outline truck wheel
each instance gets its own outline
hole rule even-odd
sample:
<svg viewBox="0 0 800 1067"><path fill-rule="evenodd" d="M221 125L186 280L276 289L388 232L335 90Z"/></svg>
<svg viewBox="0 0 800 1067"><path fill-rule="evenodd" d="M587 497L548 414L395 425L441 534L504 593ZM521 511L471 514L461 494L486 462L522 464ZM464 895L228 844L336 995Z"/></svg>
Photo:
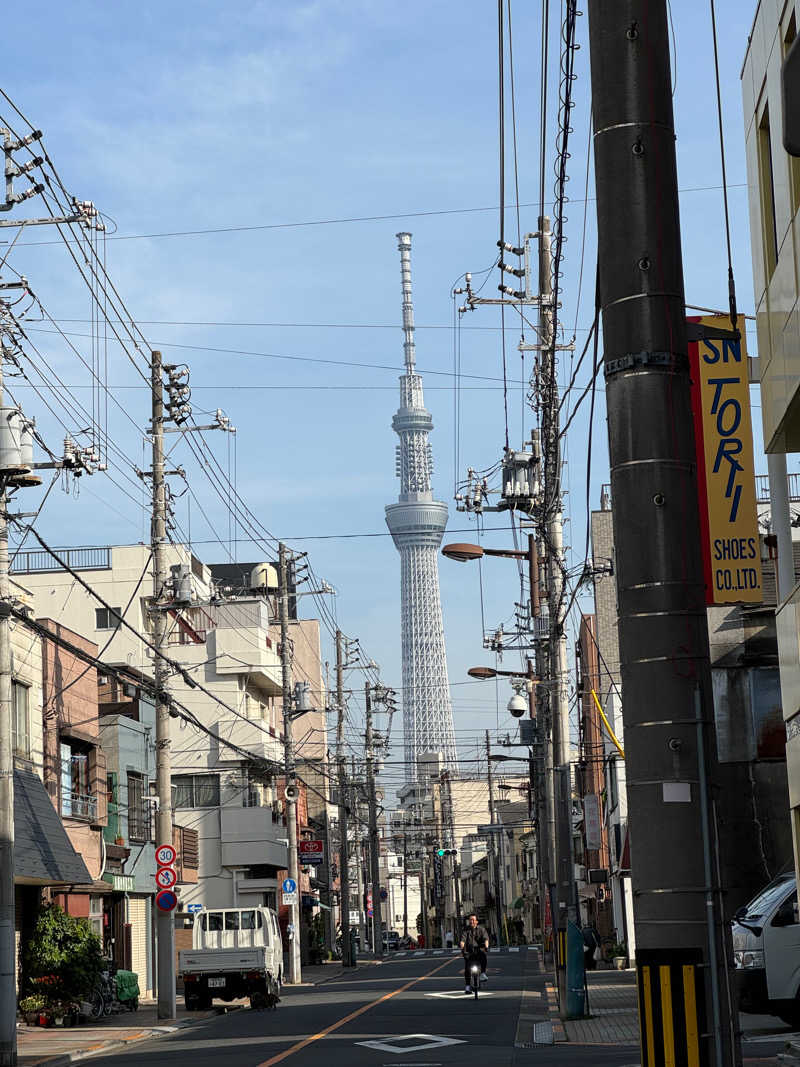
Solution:
<svg viewBox="0 0 800 1067"><path fill-rule="evenodd" d="M200 997L196 994L185 993L185 1007L188 1012L193 1012L198 1010L200 1005Z"/></svg>
<svg viewBox="0 0 800 1067"><path fill-rule="evenodd" d="M199 997L199 1010L206 1011L211 1010L213 1002L213 998L210 994L206 994Z"/></svg>
<svg viewBox="0 0 800 1067"><path fill-rule="evenodd" d="M267 1004L267 997L265 991L256 991L251 994L250 999L250 1006L252 1010L263 1010Z"/></svg>

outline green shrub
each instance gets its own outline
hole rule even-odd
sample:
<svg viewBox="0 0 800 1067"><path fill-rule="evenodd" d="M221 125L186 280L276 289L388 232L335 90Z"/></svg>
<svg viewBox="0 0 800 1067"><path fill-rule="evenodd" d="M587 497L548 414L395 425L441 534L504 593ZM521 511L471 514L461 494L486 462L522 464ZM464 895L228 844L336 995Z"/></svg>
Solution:
<svg viewBox="0 0 800 1067"><path fill-rule="evenodd" d="M92 931L87 921L67 915L63 910L55 905L47 905L41 909L32 936L22 945L21 958L24 993L44 996L48 1002L83 998L92 990L103 968L103 959L100 939Z"/></svg>

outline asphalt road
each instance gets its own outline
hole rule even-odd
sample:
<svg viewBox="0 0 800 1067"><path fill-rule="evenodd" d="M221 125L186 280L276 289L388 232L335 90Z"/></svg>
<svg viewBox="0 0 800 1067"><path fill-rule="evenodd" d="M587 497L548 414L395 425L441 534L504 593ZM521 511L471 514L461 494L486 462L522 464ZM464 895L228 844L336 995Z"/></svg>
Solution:
<svg viewBox="0 0 800 1067"><path fill-rule="evenodd" d="M534 968L534 957L525 952L490 955L489 980L477 1000L464 994L463 965L460 957L407 958L379 965L365 966L317 987L286 988L276 1012L242 1010L218 1017L165 1038L136 1044L127 1051L91 1060L98 1067L191 1067L278 1067L451 1067L487 1067L534 1064L538 1067L639 1067L638 1048L539 1044L528 1048L515 1047L518 1042L532 1039L532 1017L547 1023L545 977ZM520 1028L520 1010L524 984L526 1015Z"/></svg>

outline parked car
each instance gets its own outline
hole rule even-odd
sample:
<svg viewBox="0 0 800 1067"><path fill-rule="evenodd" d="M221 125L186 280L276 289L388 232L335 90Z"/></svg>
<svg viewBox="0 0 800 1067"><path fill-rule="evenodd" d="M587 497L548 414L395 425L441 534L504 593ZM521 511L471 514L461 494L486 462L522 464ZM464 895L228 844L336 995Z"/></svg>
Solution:
<svg viewBox="0 0 800 1067"><path fill-rule="evenodd" d="M227 1001L248 996L252 1007L276 1006L283 976L283 945L277 917L272 908L259 908L209 910L199 913L193 927L193 949L179 952L179 972L184 982L186 1007L188 1011L208 1009L216 997Z"/></svg>
<svg viewBox="0 0 800 1067"><path fill-rule="evenodd" d="M416 949L418 943L410 936L400 938L399 943L399 948L408 950L409 949Z"/></svg>
<svg viewBox="0 0 800 1067"><path fill-rule="evenodd" d="M733 941L736 985L740 1010L747 1013L776 1015L792 1027L800 1026L800 925L797 914L797 888L794 874L785 874L774 880L744 907L737 912L733 924Z"/></svg>
<svg viewBox="0 0 800 1067"><path fill-rule="evenodd" d="M387 931L389 932L384 931L383 936L383 945L384 951L397 951L400 947L400 937L398 932L393 930Z"/></svg>

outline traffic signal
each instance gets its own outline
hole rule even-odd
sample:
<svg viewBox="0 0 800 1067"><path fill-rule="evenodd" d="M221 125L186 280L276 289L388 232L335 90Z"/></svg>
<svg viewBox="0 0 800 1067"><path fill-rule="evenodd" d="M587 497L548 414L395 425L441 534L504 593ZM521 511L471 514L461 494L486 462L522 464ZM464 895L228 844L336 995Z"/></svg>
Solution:
<svg viewBox="0 0 800 1067"><path fill-rule="evenodd" d="M439 848L436 852L437 857L441 859L447 856L453 856L457 855L457 849L449 849Z"/></svg>

